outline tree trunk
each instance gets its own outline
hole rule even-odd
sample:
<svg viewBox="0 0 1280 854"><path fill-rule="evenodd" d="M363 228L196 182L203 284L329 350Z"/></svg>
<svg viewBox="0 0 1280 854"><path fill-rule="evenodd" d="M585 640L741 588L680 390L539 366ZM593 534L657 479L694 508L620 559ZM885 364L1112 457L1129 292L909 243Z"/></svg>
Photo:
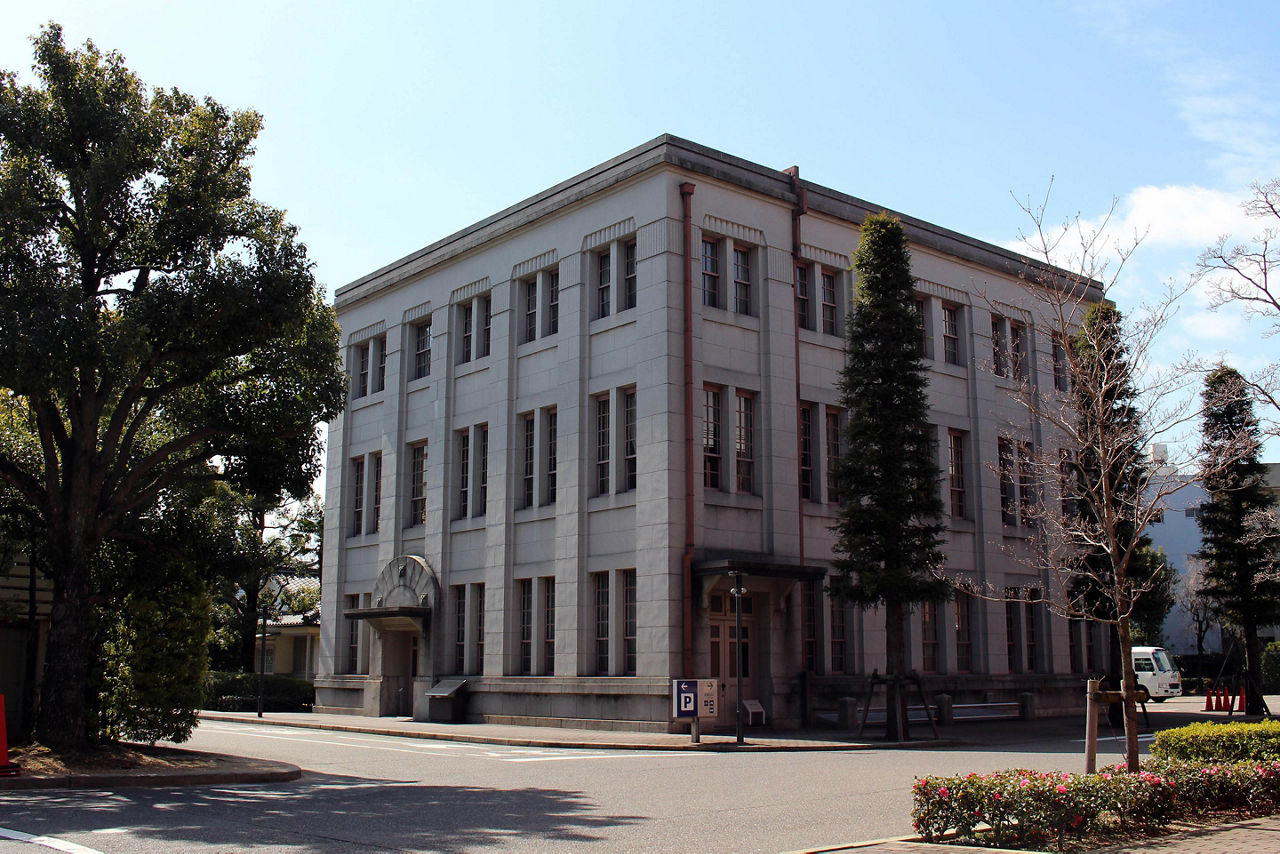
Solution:
<svg viewBox="0 0 1280 854"><path fill-rule="evenodd" d="M244 608L239 617L238 634L237 664L241 672L252 673L256 671L255 653L256 639L259 628L260 612L259 604L260 592L255 579L242 586L245 593Z"/></svg>
<svg viewBox="0 0 1280 854"><path fill-rule="evenodd" d="M1129 617L1122 617L1116 626L1120 649L1120 663L1122 670L1123 707L1126 765L1129 772L1134 773L1139 770L1139 755L1136 678L1132 660L1132 642Z"/></svg>
<svg viewBox="0 0 1280 854"><path fill-rule="evenodd" d="M1246 666L1245 692L1246 708L1242 711L1249 715L1263 715L1264 700L1261 692L1262 680L1262 647L1257 627L1251 623L1242 627L1245 638Z"/></svg>
<svg viewBox="0 0 1280 854"><path fill-rule="evenodd" d="M906 711L906 693L902 681L906 671L905 627L903 604L897 601L886 601L886 740L900 742L909 739L909 729Z"/></svg>
<svg viewBox="0 0 1280 854"><path fill-rule="evenodd" d="M87 713L89 662L92 654L89 648L91 581L89 550L57 532L51 532L50 553L54 590L37 729L38 740L49 746L67 747L82 746L90 741Z"/></svg>

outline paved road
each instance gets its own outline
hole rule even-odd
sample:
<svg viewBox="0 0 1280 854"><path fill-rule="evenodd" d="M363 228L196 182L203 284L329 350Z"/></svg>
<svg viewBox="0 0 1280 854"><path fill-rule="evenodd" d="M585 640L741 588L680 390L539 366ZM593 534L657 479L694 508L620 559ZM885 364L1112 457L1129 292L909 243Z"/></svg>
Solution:
<svg viewBox="0 0 1280 854"><path fill-rule="evenodd" d="M1010 723L981 730L982 745L934 750L782 753L713 753L642 750L629 751L496 746L206 721L189 744L192 748L283 760L308 770L301 781L284 785L55 793L21 792L0 796L0 826L53 837L103 852L237 851L573 851L592 846L597 851L784 851L908 833L909 788L917 775L1015 767L1077 770L1081 765L1078 722ZM19 843L0 842L4 854Z"/></svg>

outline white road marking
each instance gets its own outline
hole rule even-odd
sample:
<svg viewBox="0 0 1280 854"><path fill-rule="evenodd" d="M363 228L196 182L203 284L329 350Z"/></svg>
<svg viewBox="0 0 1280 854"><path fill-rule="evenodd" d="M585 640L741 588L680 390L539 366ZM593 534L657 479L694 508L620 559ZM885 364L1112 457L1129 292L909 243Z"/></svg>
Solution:
<svg viewBox="0 0 1280 854"><path fill-rule="evenodd" d="M245 736L293 742L356 748L368 745L369 749L423 756L449 756L448 751L460 751L472 756L507 762L553 761L619 758L656 758L672 756L673 751L651 752L613 751L594 753L583 753L575 748L537 748L513 747L494 751L494 746L481 743L441 743L433 740L430 745L395 747L386 745L387 739L398 739L393 743L406 744L407 736L368 736L336 735L331 739L308 738L300 734L285 734L256 727L216 726L213 729ZM691 751L680 755L707 756L707 753Z"/></svg>
<svg viewBox="0 0 1280 854"><path fill-rule="evenodd" d="M53 837L32 835L23 832L0 827L0 838L4 838L38 845L71 854L103 854L103 852L74 843Z"/></svg>

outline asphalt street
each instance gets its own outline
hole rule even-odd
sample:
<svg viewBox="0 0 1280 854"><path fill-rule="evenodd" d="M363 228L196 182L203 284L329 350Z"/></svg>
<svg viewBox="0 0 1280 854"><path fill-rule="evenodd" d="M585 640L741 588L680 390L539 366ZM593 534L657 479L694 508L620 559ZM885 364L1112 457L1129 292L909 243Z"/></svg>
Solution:
<svg viewBox="0 0 1280 854"><path fill-rule="evenodd" d="M1006 723L981 729L981 744L937 749L756 753L572 749L471 744L205 720L186 747L291 762L307 770L301 780L288 784L76 792L13 792L0 795L0 828L50 838L69 851L142 852L575 851L786 851L909 833L910 786L919 775L1024 767L1051 770L1081 770L1083 729L1077 720ZM29 843L0 840L0 852L36 851ZM1101 762L1119 758L1120 741L1104 741Z"/></svg>

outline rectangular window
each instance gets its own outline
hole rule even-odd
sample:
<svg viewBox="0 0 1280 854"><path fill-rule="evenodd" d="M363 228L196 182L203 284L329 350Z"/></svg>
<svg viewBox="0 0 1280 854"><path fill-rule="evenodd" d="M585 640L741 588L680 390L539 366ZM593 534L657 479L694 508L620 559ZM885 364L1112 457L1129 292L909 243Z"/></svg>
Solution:
<svg viewBox="0 0 1280 854"><path fill-rule="evenodd" d="M938 607L936 602L922 602L921 607L921 633L922 671L926 673L938 673L940 668L939 654Z"/></svg>
<svg viewBox="0 0 1280 854"><path fill-rule="evenodd" d="M535 422L533 413L521 416L522 456L522 470L521 479L522 491L521 508L527 508L534 506L535 498Z"/></svg>
<svg viewBox="0 0 1280 854"><path fill-rule="evenodd" d="M1019 591L1015 588L1006 588L1005 612L1007 644L1007 666L1010 673L1021 672L1021 667L1019 641L1020 637L1019 630L1019 608L1020 602L1016 601Z"/></svg>
<svg viewBox="0 0 1280 854"><path fill-rule="evenodd" d="M452 593L455 642L454 649L454 674L465 674L466 610L466 585L455 585L451 587Z"/></svg>
<svg viewBox="0 0 1280 854"><path fill-rule="evenodd" d="M960 365L960 341L959 308L955 306L942 306L943 326L944 361L949 364Z"/></svg>
<svg viewBox="0 0 1280 854"><path fill-rule="evenodd" d="M623 244L624 268L624 279L620 310L627 310L635 307L637 295L637 244L634 240Z"/></svg>
<svg viewBox="0 0 1280 854"><path fill-rule="evenodd" d="M367 525L369 533L375 533L379 530L382 492L381 482L382 478L382 454L374 454L372 458L372 473L370 512Z"/></svg>
<svg viewBox="0 0 1280 854"><path fill-rule="evenodd" d="M595 465L595 494L600 495L608 494L610 490L610 403L608 394L595 399L595 442L596 446Z"/></svg>
<svg viewBox="0 0 1280 854"><path fill-rule="evenodd" d="M813 438L814 425L813 420L813 406L809 404L801 404L799 411L799 435L800 493L803 500L812 501L816 500L814 479Z"/></svg>
<svg viewBox="0 0 1280 854"><path fill-rule="evenodd" d="M735 313L750 315L752 311L751 302L751 275L750 250L735 247L733 251L734 265L734 309Z"/></svg>
<svg viewBox="0 0 1280 854"><path fill-rule="evenodd" d="M704 389L703 457L704 461L704 489L721 490L722 437L721 430L721 391L710 387Z"/></svg>
<svg viewBox="0 0 1280 854"><path fill-rule="evenodd" d="M623 675L634 676L637 672L637 582L635 570L625 570L620 573L623 589L623 632L622 636L623 646Z"/></svg>
<svg viewBox="0 0 1280 854"><path fill-rule="evenodd" d="M1026 329L1022 324L1010 323L1010 355L1012 374L1015 379L1021 381L1026 379L1027 351L1026 352L1027 340Z"/></svg>
<svg viewBox="0 0 1280 854"><path fill-rule="evenodd" d="M1025 604L1024 628L1026 639L1026 672L1034 672L1038 671L1037 654L1037 639L1039 624L1039 606L1036 600L1040 599L1040 591L1036 589L1030 589L1024 592L1027 600Z"/></svg>
<svg viewBox="0 0 1280 854"><path fill-rule="evenodd" d="M484 357L490 355L491 349L492 303L490 295L479 297L480 325L477 344L477 357Z"/></svg>
<svg viewBox="0 0 1280 854"><path fill-rule="evenodd" d="M847 649L846 609L843 602L833 598L830 604L831 636L831 674L844 674L848 672Z"/></svg>
<svg viewBox="0 0 1280 854"><path fill-rule="evenodd" d="M948 436L949 446L949 459L948 474L950 494L950 515L954 518L960 519L967 518L966 465L964 446L964 434L956 431L950 431Z"/></svg>
<svg viewBox="0 0 1280 854"><path fill-rule="evenodd" d="M923 358L933 358L931 337L929 331L928 308L927 298L918 296L914 300L914 310L916 315L920 344L919 352Z"/></svg>
<svg viewBox="0 0 1280 854"><path fill-rule="evenodd" d="M346 673L359 673L360 665L359 647L360 627L360 620L347 617L346 660ZM359 594L354 594L344 595L344 611L352 611L359 608Z"/></svg>
<svg viewBox="0 0 1280 854"><path fill-rule="evenodd" d="M811 330L815 328L812 312L812 299L809 267L805 265L796 265L795 270L796 308L798 325L802 328Z"/></svg>
<svg viewBox="0 0 1280 854"><path fill-rule="evenodd" d="M410 513L409 526L415 526L424 524L426 519L426 490L428 451L428 444L425 442L411 446L410 454L409 489L410 497Z"/></svg>
<svg viewBox="0 0 1280 854"><path fill-rule="evenodd" d="M1086 663L1088 672L1097 673L1100 669L1098 645L1096 641L1096 628L1091 622L1082 620L1081 627L1084 633L1085 641Z"/></svg>
<svg viewBox="0 0 1280 854"><path fill-rule="evenodd" d="M998 469L1000 492L1000 501L1002 521L1004 525L1012 526L1017 524L1017 504L1015 491L1013 447L1012 441L1001 436L998 440Z"/></svg>
<svg viewBox="0 0 1280 854"><path fill-rule="evenodd" d="M820 596L820 590L819 583L814 580L804 580L802 587L802 646L805 671L814 673L818 672L818 603Z"/></svg>
<svg viewBox="0 0 1280 854"><path fill-rule="evenodd" d="M1067 356L1062 337L1056 333L1052 340L1052 366L1054 381L1054 386L1057 391L1069 391Z"/></svg>
<svg viewBox="0 0 1280 854"><path fill-rule="evenodd" d="M991 333L993 373L998 377L1003 377L1007 376L1006 353L1003 331L1004 319L994 314L991 318Z"/></svg>
<svg viewBox="0 0 1280 854"><path fill-rule="evenodd" d="M547 466L546 485L544 504L552 504L556 502L557 479L557 410L549 409L546 416L546 462Z"/></svg>
<svg viewBox="0 0 1280 854"><path fill-rule="evenodd" d="M546 274L547 300L547 335L558 334L559 308L559 271L553 271Z"/></svg>
<svg viewBox="0 0 1280 854"><path fill-rule="evenodd" d="M637 426L636 393L633 389L623 392L623 491L630 491L636 489L637 479Z"/></svg>
<svg viewBox="0 0 1280 854"><path fill-rule="evenodd" d="M739 392L736 397L735 476L735 491L747 494L754 494L754 421L755 399L752 395Z"/></svg>
<svg viewBox="0 0 1280 854"><path fill-rule="evenodd" d="M469 302L461 306L458 313L461 338L459 357L459 363L466 363L472 359L473 345L474 305Z"/></svg>
<svg viewBox="0 0 1280 854"><path fill-rule="evenodd" d="M384 336L371 341L371 345L375 352L375 363L372 387L372 392L379 392L385 390L386 364L386 340Z"/></svg>
<svg viewBox="0 0 1280 854"><path fill-rule="evenodd" d="M823 269L821 273L822 297L822 313L823 333L830 335L838 334L837 292L835 273Z"/></svg>
<svg viewBox="0 0 1280 854"><path fill-rule="evenodd" d="M357 366L357 370L354 384L353 397L360 398L369 394L370 350L370 344L366 343L355 348L355 359Z"/></svg>
<svg viewBox="0 0 1280 854"><path fill-rule="evenodd" d="M607 572L592 573L594 600L594 650L596 675L609 675L609 577Z"/></svg>
<svg viewBox="0 0 1280 854"><path fill-rule="evenodd" d="M702 242L702 277L703 305L718 308L722 307L720 281L719 242L705 239Z"/></svg>
<svg viewBox="0 0 1280 854"><path fill-rule="evenodd" d="M470 483L470 435L469 430L464 430L457 431L458 493L456 518L464 518L469 515Z"/></svg>
<svg viewBox="0 0 1280 854"><path fill-rule="evenodd" d="M352 513L350 535L362 535L364 528L365 463L362 457L351 460Z"/></svg>
<svg viewBox="0 0 1280 854"><path fill-rule="evenodd" d="M532 675L533 668L533 579L529 578L516 579L516 588L519 618L519 675Z"/></svg>
<svg viewBox="0 0 1280 854"><path fill-rule="evenodd" d="M431 351L432 335L431 318L429 315L426 319L414 325L413 329L414 339L414 366L413 379L420 379L429 375L431 368Z"/></svg>
<svg viewBox="0 0 1280 854"><path fill-rule="evenodd" d="M842 456L841 435L841 412L828 409L826 416L825 430L826 448L826 475L827 497L828 502L834 504L839 503L839 495L837 487L836 469Z"/></svg>
<svg viewBox="0 0 1280 854"><path fill-rule="evenodd" d="M607 317L611 312L611 259L610 252L608 248L604 251L596 253L596 318Z"/></svg>
<svg viewBox="0 0 1280 854"><path fill-rule="evenodd" d="M473 609L474 617L475 639L474 645L475 655L475 672L482 674L484 670L485 624L485 584L477 584L472 587L475 594Z"/></svg>
<svg viewBox="0 0 1280 854"><path fill-rule="evenodd" d="M957 591L954 605L956 652L956 672L963 673L968 673L972 671L972 616L973 597L965 591Z"/></svg>
<svg viewBox="0 0 1280 854"><path fill-rule="evenodd" d="M1032 526L1035 522L1038 500L1033 469L1033 448L1029 443L1021 442L1017 447L1018 480L1019 496L1019 508L1021 524L1025 526Z"/></svg>
<svg viewBox="0 0 1280 854"><path fill-rule="evenodd" d="M523 301L523 326L521 338L521 343L527 343L533 341L537 338L537 305L538 301L537 284L537 277L521 281L520 285Z"/></svg>
<svg viewBox="0 0 1280 854"><path fill-rule="evenodd" d="M543 615L543 667L542 671L544 675L553 675L555 671L554 665L555 653L555 577L544 577L543 582L543 599L542 603Z"/></svg>
<svg viewBox="0 0 1280 854"><path fill-rule="evenodd" d="M488 446L488 429L486 425L482 425L476 428L477 440L477 484L475 505L473 515L482 516L486 513L487 499L487 468Z"/></svg>

